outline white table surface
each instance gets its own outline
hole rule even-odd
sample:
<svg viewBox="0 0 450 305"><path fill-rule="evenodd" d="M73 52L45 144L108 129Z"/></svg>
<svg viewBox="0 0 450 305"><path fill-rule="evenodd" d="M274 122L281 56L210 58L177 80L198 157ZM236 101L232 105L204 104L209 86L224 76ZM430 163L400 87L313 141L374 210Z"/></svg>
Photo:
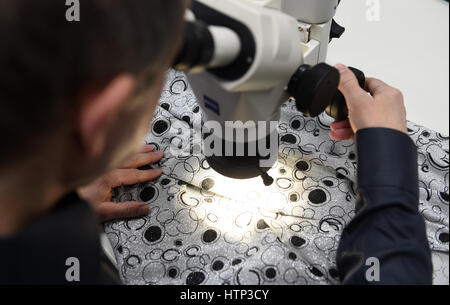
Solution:
<svg viewBox="0 0 450 305"><path fill-rule="evenodd" d="M442 0L379 0L380 14L380 21L369 22L366 17L366 13L369 7L366 0L342 0L336 18L337 22L346 27L346 31L341 39L331 42L328 58L330 65L340 62L363 70L367 76L379 78L403 91L408 112L408 119L449 136L449 8L448 3Z"/></svg>

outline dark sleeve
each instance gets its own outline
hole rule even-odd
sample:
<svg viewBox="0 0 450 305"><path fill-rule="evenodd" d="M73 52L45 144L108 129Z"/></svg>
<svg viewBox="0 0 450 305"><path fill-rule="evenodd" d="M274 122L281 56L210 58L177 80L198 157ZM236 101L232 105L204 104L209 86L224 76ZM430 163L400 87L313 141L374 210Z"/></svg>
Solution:
<svg viewBox="0 0 450 305"><path fill-rule="evenodd" d="M432 284L432 274L431 253L427 239L424 220L418 209L418 181L417 150L411 139L405 134L391 129L381 128L371 128L359 131L356 136L356 142L358 154L358 197L356 209L356 215L343 232L337 254L337 264L340 276L343 284ZM373 258L377 259L379 263L379 277L376 271L376 263Z"/></svg>
<svg viewBox="0 0 450 305"><path fill-rule="evenodd" d="M64 197L54 208L31 223L21 231L16 234L5 239L0 239L0 284L55 285L92 284L119 284L120 280L116 270L103 254L99 240L98 220L88 203L80 199L75 192ZM67 274L71 274L72 265L79 271L79 278L73 281L67 278ZM76 263L67 259L76 259Z"/></svg>

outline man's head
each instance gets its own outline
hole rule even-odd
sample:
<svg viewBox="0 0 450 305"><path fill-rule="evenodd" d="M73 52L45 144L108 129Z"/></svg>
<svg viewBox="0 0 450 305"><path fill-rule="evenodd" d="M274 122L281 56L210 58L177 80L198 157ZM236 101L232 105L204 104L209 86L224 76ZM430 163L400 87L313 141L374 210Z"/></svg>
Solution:
<svg viewBox="0 0 450 305"><path fill-rule="evenodd" d="M58 171L65 183L74 185L83 182L124 161L142 142L158 99L166 71L177 52L181 38L185 0L80 0L80 22L70 22L66 20L66 12L69 8L63 0L1 0L0 5L0 130L3 145L0 154L0 168L13 168L26 160L40 160Z"/></svg>

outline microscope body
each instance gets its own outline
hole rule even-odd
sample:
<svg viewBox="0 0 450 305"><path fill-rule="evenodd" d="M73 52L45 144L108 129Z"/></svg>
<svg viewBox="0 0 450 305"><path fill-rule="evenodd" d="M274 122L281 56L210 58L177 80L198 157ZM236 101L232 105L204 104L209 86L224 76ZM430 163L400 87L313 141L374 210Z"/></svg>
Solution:
<svg viewBox="0 0 450 305"><path fill-rule="evenodd" d="M293 75L299 74L299 67L311 67L326 60L332 22L339 0L198 0L193 3L188 19L206 27L190 31L198 34L193 42L185 45L185 52L182 57L191 59L178 62L178 67L188 71L187 78L204 112L206 122L218 122L222 128L212 128L208 143L204 148L210 165L218 172L229 177L243 179L258 176L265 173L277 161L278 143L277 123L280 116L280 105L293 95L287 89L292 86ZM335 94L339 78L337 71L330 70L335 79L329 85L330 96ZM275 138L275 147L266 155L261 155L257 147L273 146ZM211 149L210 142L215 143ZM303 77L296 77L297 81ZM192 50L187 50L190 45ZM225 132L231 128L231 132Z"/></svg>

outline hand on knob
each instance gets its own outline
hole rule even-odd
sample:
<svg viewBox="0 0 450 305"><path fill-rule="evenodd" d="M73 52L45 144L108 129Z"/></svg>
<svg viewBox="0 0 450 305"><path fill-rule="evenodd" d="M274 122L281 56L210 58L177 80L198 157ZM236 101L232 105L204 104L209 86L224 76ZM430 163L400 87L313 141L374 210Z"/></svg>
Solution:
<svg viewBox="0 0 450 305"><path fill-rule="evenodd" d="M406 121L406 111L402 94L399 90L389 86L380 80L373 78L366 78L366 91L360 87L357 79L352 71L346 66L340 64L335 67L340 71L341 77L339 89L346 99L349 115L349 119L344 121L336 122L331 125L331 130L330 137L335 140L352 140L357 132L362 129L380 127L398 130L405 133L407 132Z"/></svg>

